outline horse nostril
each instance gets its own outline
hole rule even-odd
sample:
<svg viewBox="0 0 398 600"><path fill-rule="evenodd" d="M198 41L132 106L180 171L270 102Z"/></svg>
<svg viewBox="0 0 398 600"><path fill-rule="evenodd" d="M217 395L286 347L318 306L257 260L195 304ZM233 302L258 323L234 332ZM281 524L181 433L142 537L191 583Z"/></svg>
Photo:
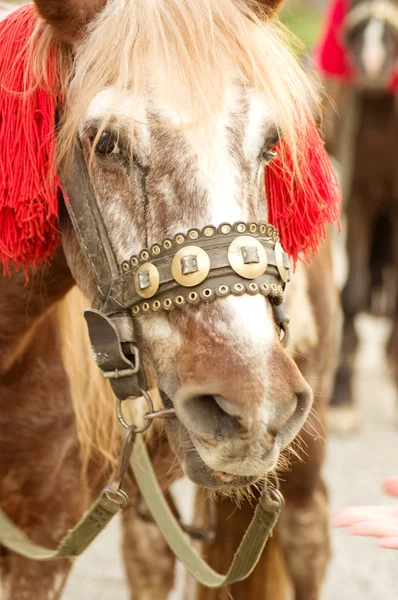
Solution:
<svg viewBox="0 0 398 600"><path fill-rule="evenodd" d="M225 437L230 437L235 435L239 432L241 428L238 417L229 414L222 408L221 404L225 398L218 395L202 394L204 395L193 395L185 399L181 408L181 417L193 432L198 435L210 436L219 441Z"/></svg>
<svg viewBox="0 0 398 600"><path fill-rule="evenodd" d="M295 408L292 414L279 433L281 442L283 448L290 444L303 425L307 417L311 407L312 401L312 390L308 387L307 389L295 395Z"/></svg>

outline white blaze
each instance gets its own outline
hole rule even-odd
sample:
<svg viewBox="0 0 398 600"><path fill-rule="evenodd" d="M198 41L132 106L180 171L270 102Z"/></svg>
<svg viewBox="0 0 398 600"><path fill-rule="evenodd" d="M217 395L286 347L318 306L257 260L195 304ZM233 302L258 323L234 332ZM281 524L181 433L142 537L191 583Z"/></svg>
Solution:
<svg viewBox="0 0 398 600"><path fill-rule="evenodd" d="M365 29L363 36L364 41L361 55L364 68L366 72L370 77L375 78L379 75L386 58L386 50L383 43L383 35L385 26L384 22L377 19L371 19Z"/></svg>

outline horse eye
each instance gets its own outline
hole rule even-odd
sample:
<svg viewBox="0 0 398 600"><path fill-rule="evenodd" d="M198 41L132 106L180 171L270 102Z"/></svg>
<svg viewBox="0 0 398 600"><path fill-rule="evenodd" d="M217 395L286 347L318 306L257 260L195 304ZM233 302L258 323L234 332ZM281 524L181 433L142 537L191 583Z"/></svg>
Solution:
<svg viewBox="0 0 398 600"><path fill-rule="evenodd" d="M101 135L96 145L95 151L98 155L103 156L116 155L120 153L120 148L117 139L109 132L104 131Z"/></svg>
<svg viewBox="0 0 398 600"><path fill-rule="evenodd" d="M266 162L270 162L271 161L277 156L277 152L273 149L276 147L280 140L280 136L277 134L272 138L267 140L267 144L266 145L262 152L262 157Z"/></svg>
<svg viewBox="0 0 398 600"><path fill-rule="evenodd" d="M263 151L262 155L263 159L267 162L271 162L274 158L276 158L278 154L275 150L271 149L267 149Z"/></svg>

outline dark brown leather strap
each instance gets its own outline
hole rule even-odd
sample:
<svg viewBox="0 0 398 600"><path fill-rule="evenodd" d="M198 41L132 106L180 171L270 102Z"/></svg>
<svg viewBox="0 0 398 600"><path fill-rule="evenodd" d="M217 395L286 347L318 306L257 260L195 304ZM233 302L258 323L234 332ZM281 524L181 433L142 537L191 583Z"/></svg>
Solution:
<svg viewBox="0 0 398 600"><path fill-rule="evenodd" d="M93 273L101 298L105 295L110 282L120 275L119 268L94 194L90 184L86 166L80 144L76 143L73 157L68 171L62 178L62 184L66 194L65 203L81 248Z"/></svg>

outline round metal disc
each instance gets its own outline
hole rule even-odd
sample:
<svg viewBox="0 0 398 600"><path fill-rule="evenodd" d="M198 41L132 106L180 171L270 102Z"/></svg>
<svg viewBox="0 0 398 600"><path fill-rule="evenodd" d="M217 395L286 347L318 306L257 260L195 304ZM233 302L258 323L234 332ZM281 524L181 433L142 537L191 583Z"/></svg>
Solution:
<svg viewBox="0 0 398 600"><path fill-rule="evenodd" d="M140 267L135 275L134 283L136 292L140 297L148 299L154 296L158 290L160 281L160 278L158 270L152 263L144 263ZM144 274L146 282L146 287L142 287L142 281L140 281Z"/></svg>
<svg viewBox="0 0 398 600"><path fill-rule="evenodd" d="M202 248L195 246L185 246L176 253L173 259L171 267L174 279L181 285L185 287L193 287L203 282L209 274L210 268L210 259L207 253ZM183 274L182 269L182 259L187 257L195 257L196 261L197 271Z"/></svg>
<svg viewBox="0 0 398 600"><path fill-rule="evenodd" d="M230 244L228 251L228 260L233 270L245 279L254 279L262 275L266 271L268 263L266 250L262 244L254 237L247 235L236 237ZM244 249L247 248L255 248L258 259L258 262L245 263L244 256Z"/></svg>
<svg viewBox="0 0 398 600"><path fill-rule="evenodd" d="M275 245L275 250L274 248L276 262L278 270L279 273L282 280L285 284L288 280L288 270L284 267L284 263L283 259L284 251L279 241Z"/></svg>

